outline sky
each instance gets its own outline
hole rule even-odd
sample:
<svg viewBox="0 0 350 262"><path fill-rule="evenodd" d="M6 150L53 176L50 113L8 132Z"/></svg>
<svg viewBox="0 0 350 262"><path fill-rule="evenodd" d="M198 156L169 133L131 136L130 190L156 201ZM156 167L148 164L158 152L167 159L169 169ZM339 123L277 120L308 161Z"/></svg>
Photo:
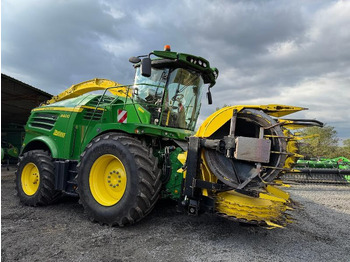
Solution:
<svg viewBox="0 0 350 262"><path fill-rule="evenodd" d="M306 107L310 110L290 115L289 118L301 118L316 119L335 127L340 139L350 138L350 1L291 1L287 0L257 1L237 1L181 0L175 1L82 0L1 0L1 72L56 96L73 84L95 78L107 78L123 84L132 84L134 69L128 61L129 57L147 54L153 50L162 50L165 44L171 45L173 51L188 53L203 57L210 61L211 65L220 69L217 84L212 88L213 104L209 106L204 96L199 122L224 105L259 104L282 104Z"/></svg>

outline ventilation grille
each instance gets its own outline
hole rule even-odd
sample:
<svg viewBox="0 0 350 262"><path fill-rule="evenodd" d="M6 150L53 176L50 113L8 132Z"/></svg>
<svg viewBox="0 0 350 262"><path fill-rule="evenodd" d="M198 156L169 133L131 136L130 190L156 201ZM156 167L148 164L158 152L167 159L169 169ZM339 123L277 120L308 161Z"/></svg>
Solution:
<svg viewBox="0 0 350 262"><path fill-rule="evenodd" d="M30 126L44 129L51 131L54 126L56 122L58 115L50 113L36 113L30 122Z"/></svg>
<svg viewBox="0 0 350 262"><path fill-rule="evenodd" d="M92 120L96 121L100 120L103 114L103 110L96 109L98 110L92 109L85 109L84 112L83 118L87 120Z"/></svg>
<svg viewBox="0 0 350 262"><path fill-rule="evenodd" d="M99 97L96 97L90 101L87 105L89 106L96 107L97 105L102 106L104 104L109 104L115 99L112 97L106 96L105 95L101 101L100 102L101 96L97 96Z"/></svg>

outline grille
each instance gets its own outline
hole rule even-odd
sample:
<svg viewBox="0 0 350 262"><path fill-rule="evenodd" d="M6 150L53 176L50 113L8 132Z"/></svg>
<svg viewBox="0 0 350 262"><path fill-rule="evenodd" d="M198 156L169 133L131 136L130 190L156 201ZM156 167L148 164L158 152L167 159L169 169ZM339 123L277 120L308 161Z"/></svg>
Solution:
<svg viewBox="0 0 350 262"><path fill-rule="evenodd" d="M49 113L36 113L29 123L32 127L42 128L51 131L54 126L56 122L58 116L57 114Z"/></svg>
<svg viewBox="0 0 350 262"><path fill-rule="evenodd" d="M104 104L110 104L114 99L113 97L105 96L103 98L99 103L99 101L101 98L101 96L97 96L99 97L96 97L90 101L87 105L89 106L96 107L98 105L100 106Z"/></svg>
<svg viewBox="0 0 350 262"><path fill-rule="evenodd" d="M103 110L96 109L98 110L92 109L85 109L84 112L83 118L87 120L92 120L96 121L100 120L103 114Z"/></svg>

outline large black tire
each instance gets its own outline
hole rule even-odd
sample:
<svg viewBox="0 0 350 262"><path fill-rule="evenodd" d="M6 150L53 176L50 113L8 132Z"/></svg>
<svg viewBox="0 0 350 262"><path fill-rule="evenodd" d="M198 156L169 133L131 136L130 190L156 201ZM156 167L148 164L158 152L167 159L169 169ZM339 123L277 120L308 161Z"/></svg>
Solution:
<svg viewBox="0 0 350 262"><path fill-rule="evenodd" d="M48 152L41 150L33 150L23 154L23 156L19 158L15 181L17 194L19 197L21 202L30 206L42 206L47 205L55 201L61 195L60 191L55 190L54 165L51 157Z"/></svg>
<svg viewBox="0 0 350 262"><path fill-rule="evenodd" d="M132 224L140 220L148 214L153 208L158 199L161 186L160 178L161 174L158 165L158 159L153 156L152 148L148 147L138 139L122 133L107 133L95 138L87 146L85 150L81 155L80 163L78 165L78 190L81 202L90 220L105 224L112 226L117 225L122 226ZM108 168L110 164L108 157L116 158L122 164L125 172L122 172L126 178L124 186L125 190L118 200L108 205L103 203L98 199L99 195L95 193L96 198L92 192L93 185L89 181L98 181L101 194L110 190L109 186L116 188L117 184L105 184L98 179L105 179L107 174L112 174ZM105 167L100 165L100 160L107 157ZM99 169L95 169L96 163L99 163Z"/></svg>

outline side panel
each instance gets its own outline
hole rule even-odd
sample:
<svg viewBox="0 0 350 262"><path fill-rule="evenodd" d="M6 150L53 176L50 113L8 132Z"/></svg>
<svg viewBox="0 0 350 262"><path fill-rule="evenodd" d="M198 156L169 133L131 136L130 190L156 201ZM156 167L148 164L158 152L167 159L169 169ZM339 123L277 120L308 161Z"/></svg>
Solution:
<svg viewBox="0 0 350 262"><path fill-rule="evenodd" d="M62 150L57 150L63 148L64 148L65 140L67 132L69 117L70 119L71 112L67 111L51 110L46 111L33 109L30 117L25 128L26 133L24 141L22 147L22 151L29 148L34 149L36 148L35 143L42 142L49 147L54 158L58 158L62 157Z"/></svg>
<svg viewBox="0 0 350 262"><path fill-rule="evenodd" d="M27 142L22 145L22 152L24 151L30 146L34 143L39 141L40 142L44 143L49 148L53 158L58 158L58 149L55 142L50 137L46 136L37 136L30 139L31 138L24 140Z"/></svg>
<svg viewBox="0 0 350 262"><path fill-rule="evenodd" d="M103 133L112 132L123 132L138 135L160 136L162 137L180 140L184 140L193 134L193 132L188 130L163 127L150 124L150 117L148 111L147 111L139 105L125 105L121 104L117 105L116 104L107 107L94 117L87 119L87 109L85 109L80 113L72 113L71 120L69 125L72 131L67 133L67 140L71 141L65 145L65 158L78 160L80 155L87 145L89 143L97 136ZM118 122L118 110L122 110L127 112L127 117L126 121L122 123Z"/></svg>
<svg viewBox="0 0 350 262"><path fill-rule="evenodd" d="M70 137L72 134L72 129L70 123L70 121L72 114L76 114L72 112L61 112L54 127L52 134L52 138L59 149L57 158L64 158L66 154L65 153L67 147L68 149L69 145Z"/></svg>
<svg viewBox="0 0 350 262"><path fill-rule="evenodd" d="M137 135L144 135L162 137L171 139L184 140L194 133L189 130L165 127L154 125L150 122L151 117L149 112L138 104L128 104L128 101L120 100L116 101L112 104L106 105L108 101L103 105L92 104L92 101L97 101L98 96L87 96L84 98L75 98L62 101L49 106L40 107L33 110L26 127L26 137L24 143L25 146L32 141L42 139L37 137L45 137L45 143L53 150L53 158L75 160L79 160L80 155L88 143L97 136L103 133L119 131ZM117 117L120 112L127 113L127 118L123 122ZM71 107L73 103L77 101L78 105Z"/></svg>

